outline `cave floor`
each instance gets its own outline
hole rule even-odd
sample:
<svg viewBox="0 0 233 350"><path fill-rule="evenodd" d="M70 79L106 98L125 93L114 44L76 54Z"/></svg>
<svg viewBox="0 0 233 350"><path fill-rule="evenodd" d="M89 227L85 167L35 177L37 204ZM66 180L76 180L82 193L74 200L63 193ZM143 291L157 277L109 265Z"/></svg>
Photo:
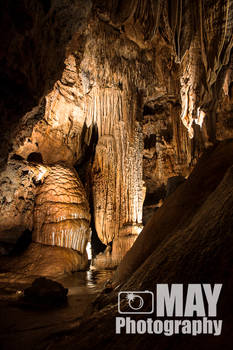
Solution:
<svg viewBox="0 0 233 350"><path fill-rule="evenodd" d="M108 271L93 271L77 272L70 275L66 275L56 280L63 284L68 290L68 301L66 305L59 308L48 309L38 308L24 308L17 303L16 298L17 298L16 291L24 288L29 285L25 281L10 283L2 282L0 277L0 344L1 350L25 349L35 349L37 345L51 337L55 338L57 333L66 332L78 326L80 322L89 312L91 308L91 304L103 287L105 282L111 277L113 271L107 270Z"/></svg>

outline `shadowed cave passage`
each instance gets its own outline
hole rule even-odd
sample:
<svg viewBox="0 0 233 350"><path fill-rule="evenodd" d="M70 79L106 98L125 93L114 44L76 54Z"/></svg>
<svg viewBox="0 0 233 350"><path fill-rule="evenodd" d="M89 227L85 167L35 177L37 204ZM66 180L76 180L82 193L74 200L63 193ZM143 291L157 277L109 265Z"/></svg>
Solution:
<svg viewBox="0 0 233 350"><path fill-rule="evenodd" d="M88 146L85 142L85 135L88 129L85 123L82 133L82 138L84 143L84 147L85 151L82 158L75 164L75 168L79 175L80 179L85 186L89 200L90 211L91 217L90 225L91 233L90 242L90 246L88 246L88 249L91 249L91 253L89 254L89 260L91 255L93 260L93 258L100 253L103 253L107 246L101 242L96 231L95 224L94 215L93 194L91 188L91 167L93 163L95 156L96 150L96 146L98 143L98 128L96 124L92 125L90 140Z"/></svg>

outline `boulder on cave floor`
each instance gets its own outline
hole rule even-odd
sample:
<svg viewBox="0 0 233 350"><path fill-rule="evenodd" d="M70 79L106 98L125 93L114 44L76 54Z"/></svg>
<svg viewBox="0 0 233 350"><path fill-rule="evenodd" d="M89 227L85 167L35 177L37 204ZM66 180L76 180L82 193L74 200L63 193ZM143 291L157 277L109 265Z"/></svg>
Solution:
<svg viewBox="0 0 233 350"><path fill-rule="evenodd" d="M34 306L58 306L63 305L67 301L67 297L68 289L63 287L63 285L58 282L52 280L44 277L41 277L34 280L31 286L24 290L24 294L22 299L23 305Z"/></svg>

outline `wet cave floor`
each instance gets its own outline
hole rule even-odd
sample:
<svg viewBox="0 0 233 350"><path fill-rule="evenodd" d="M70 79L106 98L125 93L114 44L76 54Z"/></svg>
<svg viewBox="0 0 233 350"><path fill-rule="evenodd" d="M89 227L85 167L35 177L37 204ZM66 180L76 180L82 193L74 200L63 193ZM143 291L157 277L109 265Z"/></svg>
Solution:
<svg viewBox="0 0 233 350"><path fill-rule="evenodd" d="M63 306L56 308L45 308L39 307L35 308L27 307L23 307L16 303L17 291L24 288L30 284L24 283L12 283L2 282L0 277L0 346L1 350L28 349L35 349L38 344L42 343L45 339L56 336L58 332L66 332L78 326L83 317L87 315L92 302L103 288L106 281L111 278L113 271L109 270L93 271L87 271L77 272L54 279L63 284L64 288L68 288L68 302Z"/></svg>

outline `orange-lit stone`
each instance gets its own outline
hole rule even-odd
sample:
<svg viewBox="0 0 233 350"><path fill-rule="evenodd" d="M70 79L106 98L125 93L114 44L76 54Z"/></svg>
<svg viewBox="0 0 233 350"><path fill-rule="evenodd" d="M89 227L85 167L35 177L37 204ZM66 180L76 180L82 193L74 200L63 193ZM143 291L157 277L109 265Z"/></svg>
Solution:
<svg viewBox="0 0 233 350"><path fill-rule="evenodd" d="M89 207L84 188L75 171L58 165L47 168L47 173L42 184L39 188L37 193L35 203L33 241L49 245L53 245L62 247L71 248L78 251L82 254L85 252L86 245L89 238L90 231L89 227L90 221Z"/></svg>

